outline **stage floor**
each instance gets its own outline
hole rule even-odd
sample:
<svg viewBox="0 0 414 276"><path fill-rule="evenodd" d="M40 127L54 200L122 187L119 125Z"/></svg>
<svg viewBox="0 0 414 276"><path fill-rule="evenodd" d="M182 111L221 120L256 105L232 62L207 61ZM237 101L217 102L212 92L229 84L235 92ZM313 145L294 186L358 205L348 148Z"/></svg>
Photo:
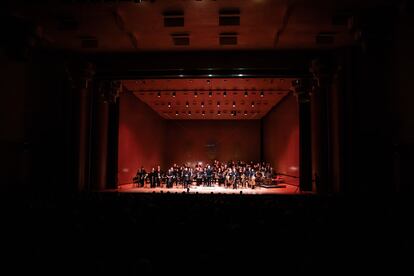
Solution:
<svg viewBox="0 0 414 276"><path fill-rule="evenodd" d="M230 189L218 186L209 187L201 186L191 186L188 191L181 187L176 187L168 189L164 187L152 188L142 187L135 187L131 184L119 186L118 192L135 193L181 193L186 192L196 194L241 194L239 193L246 194L295 194L300 193L299 188L293 185L285 184L280 185L280 187L276 188L269 188L257 187L254 189L246 188L234 189Z"/></svg>

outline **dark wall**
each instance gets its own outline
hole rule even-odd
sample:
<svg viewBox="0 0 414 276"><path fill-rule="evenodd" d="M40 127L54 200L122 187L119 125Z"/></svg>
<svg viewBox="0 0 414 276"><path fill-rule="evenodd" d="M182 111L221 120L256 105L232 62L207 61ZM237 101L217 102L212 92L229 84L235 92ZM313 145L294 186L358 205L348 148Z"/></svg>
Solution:
<svg viewBox="0 0 414 276"><path fill-rule="evenodd" d="M153 110L131 93L121 94L120 101L119 136L119 154L118 159L119 181L120 184L131 182L133 177L139 167L144 166L147 171L158 165L164 167L165 161L165 152L164 148L165 134L165 121Z"/></svg>
<svg viewBox="0 0 414 276"><path fill-rule="evenodd" d="M299 131L298 104L296 99L292 94L288 94L276 107L275 106L263 120L263 137L264 159L265 160L271 163L275 170L280 173L299 177Z"/></svg>
<svg viewBox="0 0 414 276"><path fill-rule="evenodd" d="M391 92L390 81L391 69L389 49L374 44L366 51L360 48L355 48L344 54L347 65L344 73L347 77L343 79L342 86L345 87L343 103L344 109L344 123L342 127L344 131L344 184L343 191L349 193L369 193L389 191L393 189L391 168L392 164L391 154L392 150L392 134L390 104L390 96Z"/></svg>
<svg viewBox="0 0 414 276"><path fill-rule="evenodd" d="M392 55L394 63L394 74L390 76L394 82L391 99L392 109L393 113L391 130L393 134L392 140L393 142L393 166L394 180L397 190L403 192L414 192L414 187L412 173L412 164L414 164L414 110L413 106L414 100L413 85L414 63L414 27L414 15L412 4L411 5L411 10L403 10L399 15L395 27L395 42Z"/></svg>
<svg viewBox="0 0 414 276"><path fill-rule="evenodd" d="M200 161L206 163L216 159L220 161L238 160L249 161L260 161L260 120L239 121L223 120L208 120L210 121L194 120L185 121L177 120L173 121L168 121L167 128L167 140L166 149L167 163L170 167L173 163L182 164L188 162L194 163Z"/></svg>
<svg viewBox="0 0 414 276"><path fill-rule="evenodd" d="M40 53L34 53L30 58L18 59L2 53L0 57L2 61L0 67L2 77L1 88L3 98L1 105L1 126L2 168L4 172L2 179L3 183L7 183L5 189L20 190L29 193L36 191L40 193L57 191L66 192L72 188L71 184L69 164L73 153L73 141L70 128L72 120L71 114L74 110L70 107L71 99L69 91L70 87L63 61L59 57L44 55Z"/></svg>
<svg viewBox="0 0 414 276"><path fill-rule="evenodd" d="M23 185L26 176L23 167L24 158L23 153L23 147L25 139L25 131L24 127L25 115L25 92L27 88L27 80L29 71L27 63L15 61L11 59L2 51L0 54L0 67L2 78L0 85L0 89L2 96L0 103L0 145L2 154L1 161L1 178L6 180L13 186Z"/></svg>
<svg viewBox="0 0 414 276"><path fill-rule="evenodd" d="M410 16L408 10L404 12L394 11L393 17L383 17L379 11L372 11L370 15L366 15L368 22L365 26L361 44L344 54L345 65L341 73L346 75L342 84L344 96L344 137L344 185L345 191L353 193L383 193L407 191L413 191L411 172L414 140L413 130L414 122L413 109L411 105L414 99L411 86L413 69L412 32L413 28L412 11Z"/></svg>

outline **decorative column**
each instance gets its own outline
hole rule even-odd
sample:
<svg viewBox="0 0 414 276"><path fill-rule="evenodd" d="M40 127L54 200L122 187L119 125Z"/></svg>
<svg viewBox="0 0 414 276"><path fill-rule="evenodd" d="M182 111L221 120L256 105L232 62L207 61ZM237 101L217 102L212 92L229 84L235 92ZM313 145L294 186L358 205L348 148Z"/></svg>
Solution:
<svg viewBox="0 0 414 276"><path fill-rule="evenodd" d="M118 186L114 182L113 170L115 170L117 176L117 148L118 150L117 139L115 142L113 137L118 137L118 129L114 132L113 128L114 121L117 122L117 113L113 111L117 109L120 86L120 82L104 80L99 82L96 87L93 108L93 121L92 130L93 134L92 163L92 184L93 190L102 190L110 188L115 188Z"/></svg>
<svg viewBox="0 0 414 276"><path fill-rule="evenodd" d="M78 191L89 190L90 186L89 178L90 174L90 139L91 135L90 131L91 121L90 123L91 115L92 91L92 81L95 71L94 64L88 63L82 67L78 76L78 84L74 86L78 93L78 125L78 144L77 181Z"/></svg>
<svg viewBox="0 0 414 276"><path fill-rule="evenodd" d="M312 191L312 166L311 133L311 117L310 98L311 80L307 79L302 79L292 82L295 89L295 93L298 102L299 118L299 160L300 190L303 191Z"/></svg>
<svg viewBox="0 0 414 276"><path fill-rule="evenodd" d="M333 136L331 130L332 103L329 97L332 87L332 81L329 69L328 63L318 59L312 61L310 71L313 76L313 83L311 99L311 116L312 136L313 176L315 180L315 187L317 192L322 194L332 192L333 183L332 182L332 140Z"/></svg>
<svg viewBox="0 0 414 276"><path fill-rule="evenodd" d="M108 130L108 146L107 179L106 188L113 189L118 187L118 148L119 126L119 110L120 106L119 97L122 87L122 83L119 81L111 81L111 100L109 103Z"/></svg>

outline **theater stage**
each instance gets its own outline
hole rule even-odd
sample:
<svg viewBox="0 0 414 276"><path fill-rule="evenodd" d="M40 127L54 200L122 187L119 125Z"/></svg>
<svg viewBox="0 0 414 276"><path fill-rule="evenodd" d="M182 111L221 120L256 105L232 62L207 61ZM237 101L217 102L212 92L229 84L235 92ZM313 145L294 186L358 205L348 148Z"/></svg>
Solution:
<svg viewBox="0 0 414 276"><path fill-rule="evenodd" d="M233 189L228 189L223 187L217 186L210 187L198 186L192 186L187 190L181 187L176 187L168 189L161 187L155 188L139 187L135 187L131 184L127 184L118 187L118 192L135 193L184 193L186 192L196 194L241 194L258 194L256 195L265 194L295 194L300 193L298 186L287 184L283 184L279 185L275 188L268 188L258 187L254 189L249 188Z"/></svg>

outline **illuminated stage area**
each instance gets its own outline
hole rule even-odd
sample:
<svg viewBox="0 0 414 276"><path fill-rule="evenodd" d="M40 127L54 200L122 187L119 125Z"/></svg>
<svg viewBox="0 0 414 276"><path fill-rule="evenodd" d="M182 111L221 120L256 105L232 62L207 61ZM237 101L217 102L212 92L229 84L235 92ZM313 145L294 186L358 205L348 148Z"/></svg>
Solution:
<svg viewBox="0 0 414 276"><path fill-rule="evenodd" d="M274 188L268 188L258 187L254 189L249 188L235 189L230 189L218 186L209 187L199 186L192 186L188 189L177 187L168 189L166 188L146 188L134 187L131 185L125 185L118 189L119 192L134 193L171 193L173 194L178 193L201 194L245 194L250 195L273 194L295 194L299 193L299 187L294 185L288 184L281 184Z"/></svg>

